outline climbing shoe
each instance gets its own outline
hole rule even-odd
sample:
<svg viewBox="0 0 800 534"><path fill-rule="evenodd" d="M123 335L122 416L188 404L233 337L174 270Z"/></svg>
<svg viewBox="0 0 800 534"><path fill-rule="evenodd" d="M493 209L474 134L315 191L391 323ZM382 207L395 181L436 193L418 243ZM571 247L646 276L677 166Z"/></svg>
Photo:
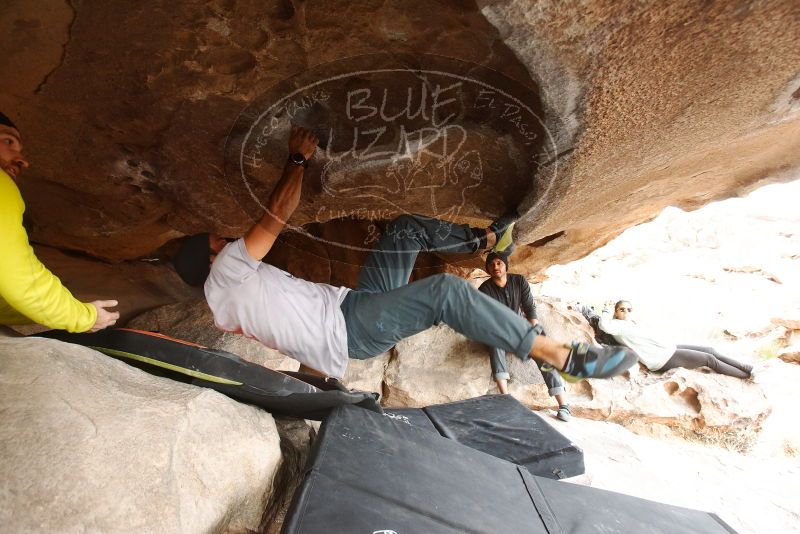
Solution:
<svg viewBox="0 0 800 534"><path fill-rule="evenodd" d="M489 230L495 233L496 239L496 243L490 252L504 253L509 256L514 250L513 237L512 237L514 225L519 216L515 210L512 210L497 219L489 225Z"/></svg>
<svg viewBox="0 0 800 534"><path fill-rule="evenodd" d="M570 421L571 415L570 409L568 405L560 405L557 411L556 417L560 420L566 422Z"/></svg>
<svg viewBox="0 0 800 534"><path fill-rule="evenodd" d="M513 232L514 223L511 223L501 235L496 233L497 239L496 243L490 252L501 253L508 256L514 251L515 247L512 236Z"/></svg>
<svg viewBox="0 0 800 534"><path fill-rule="evenodd" d="M609 378L621 374L635 364L638 359L637 355L627 347L611 346L597 346L582 342L573 342L570 347L570 351L564 367L559 373L569 382L576 382L586 378Z"/></svg>

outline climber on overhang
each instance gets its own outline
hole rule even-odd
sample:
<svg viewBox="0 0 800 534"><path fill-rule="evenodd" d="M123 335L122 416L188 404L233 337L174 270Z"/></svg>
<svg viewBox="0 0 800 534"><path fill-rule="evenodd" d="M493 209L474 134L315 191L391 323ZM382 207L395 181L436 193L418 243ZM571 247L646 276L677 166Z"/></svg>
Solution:
<svg viewBox="0 0 800 534"><path fill-rule="evenodd" d="M62 329L72 332L95 331L114 325L120 314L106 309L118 305L115 300L101 300L85 303L77 300L55 275L38 260L29 242L23 222L24 203L18 188L14 182L29 165L23 151L20 132L12 121L0 112L0 252L0 325L15 325L36 323L55 329Z"/></svg>
<svg viewBox="0 0 800 534"><path fill-rule="evenodd" d="M521 359L536 358L557 367L567 378L610 377L621 373L637 362L635 354L623 347L603 348L581 343L564 344L537 334L531 324L503 305L472 288L468 282L453 275L439 274L408 283L418 253L426 249L469 254L489 248L500 253L512 244L514 215L503 216L483 230L417 215L403 215L391 222L362 268L356 290L304 281L262 261L299 204L304 171L319 142L310 130L294 126L288 142L289 155L281 177L270 196L265 214L243 237L225 246L210 264L213 252L207 235L189 237L175 259L176 271L188 282L203 285L217 327L251 337L299 361L306 368L341 380L349 359L368 359L386 352L399 341L443 322L469 338L512 353Z"/></svg>

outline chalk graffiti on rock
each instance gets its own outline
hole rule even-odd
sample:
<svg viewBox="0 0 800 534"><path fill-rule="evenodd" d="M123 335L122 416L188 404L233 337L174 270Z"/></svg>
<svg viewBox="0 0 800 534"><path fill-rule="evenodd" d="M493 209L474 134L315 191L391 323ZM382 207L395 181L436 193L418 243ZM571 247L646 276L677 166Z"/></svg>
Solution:
<svg viewBox="0 0 800 534"><path fill-rule="evenodd" d="M436 217L452 220L458 217L466 202L467 190L478 186L484 180L479 153L460 154L467 140L468 131L463 125L449 123L460 114L460 105L455 95L464 83L459 81L445 86L437 84L431 88L424 81L400 94L400 106L388 88L376 92L367 86L348 90L344 107L346 118L354 124L351 132L342 132L353 140L347 149L335 151L331 148L337 145L334 131L329 129L327 146L323 158L324 164L320 178L323 191L330 196L345 195L376 199L402 212L400 201L414 194L427 196L431 211ZM452 190L455 186L461 189L454 203ZM369 121L369 127L360 126L364 121ZM477 164L468 162L477 159Z"/></svg>
<svg viewBox="0 0 800 534"><path fill-rule="evenodd" d="M412 102L415 98L414 88L408 87L406 94L406 105L400 112L389 116L386 111L389 94L389 88L383 89L379 107L372 97L372 88L364 88L348 91L346 110L348 118L357 122L371 118L380 112L380 119L385 122L392 123L402 118L412 120L420 118L426 121L430 121L433 127L437 128L446 124L457 114L453 112L443 118L437 118L439 109L453 103L457 103L457 99L444 93L462 87L462 82L458 82L442 88L438 83L433 90L429 89L427 83L421 82L420 87L418 105L412 107ZM429 93L431 100L429 104L428 100Z"/></svg>
<svg viewBox="0 0 800 534"><path fill-rule="evenodd" d="M493 91L485 89L481 89L476 98L474 105L476 109L495 109L499 108L499 116L504 119L508 119L510 123L514 124L522 137L527 141L526 145L530 147L539 137L536 131L536 126L524 121L524 110L521 106L511 102L504 102L500 100L500 95Z"/></svg>
<svg viewBox="0 0 800 534"><path fill-rule="evenodd" d="M356 68L359 64L373 66L382 63L372 56L321 70L326 74L316 79L312 71L262 99L245 110L237 123L242 135L236 143L242 182L251 199L262 209L267 184L275 181L286 139L293 123L314 129L321 141L306 177L312 184L315 220L321 223L336 219L387 220L411 209L451 222L464 220L469 202L492 191L487 175L496 181L500 171L532 176L544 154L555 153L542 145L546 127L526 103L538 99L498 73L445 58L429 59L438 68ZM375 226L366 244L378 239ZM549 190L549 186L539 190L541 202ZM441 232L449 231L449 225L442 225ZM440 67L444 63L452 67L452 71Z"/></svg>

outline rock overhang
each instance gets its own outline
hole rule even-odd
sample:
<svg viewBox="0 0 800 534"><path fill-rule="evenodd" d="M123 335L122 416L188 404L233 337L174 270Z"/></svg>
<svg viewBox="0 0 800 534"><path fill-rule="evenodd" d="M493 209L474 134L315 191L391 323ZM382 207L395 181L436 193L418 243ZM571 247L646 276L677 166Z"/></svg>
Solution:
<svg viewBox="0 0 800 534"><path fill-rule="evenodd" d="M112 260L139 258L179 235L207 230L236 236L257 217L258 203L230 178L229 135L243 113L271 89L348 58L385 54L420 69L406 58L444 57L498 72L533 91L541 120L553 141L529 167L521 166L515 143L490 123L470 130L491 139L491 143L471 143L495 165L481 165L489 174L482 188L469 189L462 204L459 188L440 189L443 198L410 194L393 209L441 215L440 203L461 207L456 220L481 225L514 202L525 211L516 235L523 244L514 262L518 270L529 273L582 256L631 225L647 220L669 204L690 207L743 192L764 181L788 179L800 153L796 98L800 86L794 45L800 37L800 16L796 4L784 0L760 7L737 1L723 5L627 6L595 2L588 6L531 6L524 2L442 2L433 9L423 2L374 5L368 2L254 2L168 3L152 0L125 11L109 6L64 5L46 12L32 2L18 0L5 9L0 24L10 38L3 44L3 68L20 73L8 80L0 104L22 126L33 166L20 182L36 241ZM352 175L342 156L354 138L335 137L327 160L331 189L319 179L308 181L308 199L334 192L328 205L316 199L303 204L292 222L310 234L309 225L354 218L362 221L392 217L384 202L355 198L345 185L372 183L383 194L410 177L402 165L384 182L374 182L378 172L385 177L391 163L374 164ZM261 202L276 174L273 167L253 183ZM347 128L378 104L365 99L360 114L331 121ZM311 107L303 113L310 122L332 118L328 109ZM399 127L390 140L375 147L404 140ZM368 87L342 85L337 91L362 91ZM282 161L278 143L267 152ZM370 87L370 98L382 95L379 87ZM542 185L553 184L543 203ZM358 122L378 128L370 116ZM433 179L449 178L442 170Z"/></svg>
<svg viewBox="0 0 800 534"><path fill-rule="evenodd" d="M266 211L266 200L285 166L289 131L295 123L314 130L321 144L305 174L301 202L291 222L294 227L343 219L387 221L401 214L417 213L453 222L484 221L500 215L536 186L536 168L555 148L542 120L536 87L515 81L496 70L449 57L431 55L369 54L317 65L271 88L252 101L238 117L226 140L225 174L237 203L253 221Z"/></svg>

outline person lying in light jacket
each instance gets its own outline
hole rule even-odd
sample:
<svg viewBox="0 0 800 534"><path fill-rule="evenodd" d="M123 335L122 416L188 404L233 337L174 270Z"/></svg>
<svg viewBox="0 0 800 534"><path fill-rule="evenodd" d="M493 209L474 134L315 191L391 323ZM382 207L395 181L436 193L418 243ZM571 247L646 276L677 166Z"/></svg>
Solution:
<svg viewBox="0 0 800 534"><path fill-rule="evenodd" d="M652 371L664 372L677 367L693 369L705 366L718 373L739 378L750 378L752 371L752 366L737 361L721 354L711 347L693 345L675 344L632 320L630 315L633 311L631 303L625 300L619 300L614 306L613 312L605 310L601 316L598 325L602 331L612 336L620 343L632 349L637 353L642 364Z"/></svg>

